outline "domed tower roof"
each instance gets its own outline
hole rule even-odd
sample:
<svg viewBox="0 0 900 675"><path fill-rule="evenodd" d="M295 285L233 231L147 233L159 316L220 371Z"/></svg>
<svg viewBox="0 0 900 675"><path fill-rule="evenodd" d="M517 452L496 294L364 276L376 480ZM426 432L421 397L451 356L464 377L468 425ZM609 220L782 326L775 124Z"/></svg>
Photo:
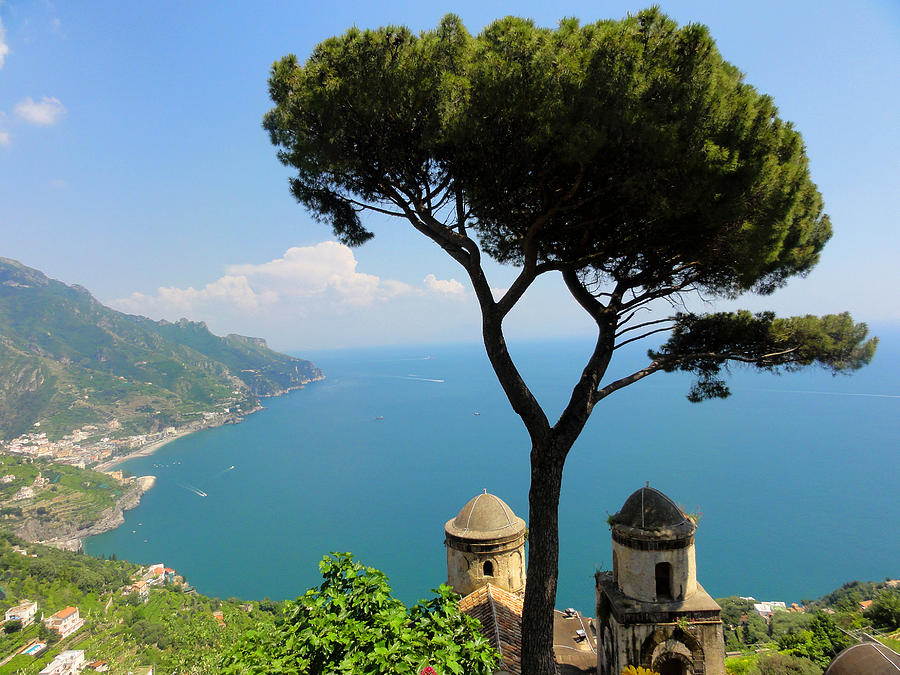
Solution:
<svg viewBox="0 0 900 675"><path fill-rule="evenodd" d="M610 519L610 524L614 532L630 538L645 539L683 539L691 537L696 529L694 522L667 496L654 488L642 487L633 493L625 502L619 512Z"/></svg>
<svg viewBox="0 0 900 675"><path fill-rule="evenodd" d="M480 541L498 539L504 539L521 536L525 529L525 524L524 520L516 516L510 507L502 500L496 496L485 491L467 502L456 517L445 524L445 532L449 535L459 539Z"/></svg>
<svg viewBox="0 0 900 675"><path fill-rule="evenodd" d="M885 646L878 643L861 643L845 649L835 658L825 671L825 675L856 675L860 673L865 673L869 675L893 675L900 670L900 655Z"/></svg>

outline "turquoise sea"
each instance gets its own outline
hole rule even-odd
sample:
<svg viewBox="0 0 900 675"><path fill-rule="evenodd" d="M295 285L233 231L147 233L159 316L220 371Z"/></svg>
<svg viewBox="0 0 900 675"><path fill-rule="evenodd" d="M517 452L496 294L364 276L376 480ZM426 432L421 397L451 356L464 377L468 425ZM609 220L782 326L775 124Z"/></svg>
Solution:
<svg viewBox="0 0 900 675"><path fill-rule="evenodd" d="M520 421L511 411L478 343L327 351L302 353L325 371L327 379L286 396L265 400L266 409L236 425L207 430L175 441L151 456L123 464L131 473L157 475L157 483L119 529L88 540L85 550L145 563L162 562L177 569L204 594L222 597L291 599L319 582L317 562L328 551L350 551L387 574L398 597L410 604L446 579L443 526L469 498L487 488L527 519L529 443ZM895 327L876 329L882 340L875 363L850 377L833 377L821 371L775 376L737 371L732 378L732 398L695 405L685 401L689 377L659 373L602 401L567 461L560 510L561 565L557 605L593 613L593 572L612 565L607 514L616 512L630 493L648 481L689 510L703 512L697 536L698 579L714 597L735 594L788 602L817 597L849 580L900 577L900 331ZM513 343L511 349L529 383L550 412L559 413L590 349L587 340ZM643 364L645 346L619 356L618 372Z"/></svg>

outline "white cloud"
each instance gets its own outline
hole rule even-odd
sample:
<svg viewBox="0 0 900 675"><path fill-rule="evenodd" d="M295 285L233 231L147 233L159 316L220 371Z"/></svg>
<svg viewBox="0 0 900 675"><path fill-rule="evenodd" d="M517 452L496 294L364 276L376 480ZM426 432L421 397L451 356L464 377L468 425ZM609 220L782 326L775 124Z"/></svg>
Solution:
<svg viewBox="0 0 900 675"><path fill-rule="evenodd" d="M259 265L249 264L232 265L227 268L227 273L244 275L253 280L255 284L277 291L280 295L293 297L298 299L328 296L331 302L354 306L365 306L394 297L416 292L412 287L402 282L391 280L383 280L377 276L356 271L358 263L351 248L336 242L324 242L308 247L292 247L280 258Z"/></svg>
<svg viewBox="0 0 900 675"><path fill-rule="evenodd" d="M64 190L68 189L69 185L67 181L63 179L53 179L49 182L51 187L57 190Z"/></svg>
<svg viewBox="0 0 900 675"><path fill-rule="evenodd" d="M9 48L6 42L5 30L2 24L2 20L0 20L0 70L3 67L6 57L9 53Z"/></svg>
<svg viewBox="0 0 900 675"><path fill-rule="evenodd" d="M10 142L10 136L8 132L0 131L0 146L8 146Z"/></svg>
<svg viewBox="0 0 900 675"><path fill-rule="evenodd" d="M66 109L58 99L51 97L45 97L39 102L35 102L30 96L15 106L15 110L16 114L28 122L38 126L46 126L55 124L65 115Z"/></svg>
<svg viewBox="0 0 900 675"><path fill-rule="evenodd" d="M438 293L454 296L461 296L465 294L465 289L461 283L454 279L444 280L437 279L434 274L428 274L425 278L423 282L426 289Z"/></svg>
<svg viewBox="0 0 900 675"><path fill-rule="evenodd" d="M277 301L277 295L269 290L258 293L251 288L246 277L227 275L214 282L208 284L199 290L192 287L182 289L174 287L160 287L154 296L136 292L127 297L113 301L114 305L124 311L149 315L162 318L179 318L186 316L193 318L193 315L206 309L230 308L244 312L256 312L262 307Z"/></svg>
<svg viewBox="0 0 900 675"><path fill-rule="evenodd" d="M429 295L459 297L466 295L464 287L456 279L441 280L430 274L426 276L422 287L357 271L358 263L351 248L336 242L323 242L313 246L289 248L282 257L260 264L237 264L226 267L226 275L200 289L194 288L160 287L155 294L134 293L127 297L114 300L110 304L124 311L172 320L184 317L195 319L253 314L257 317L283 315L299 317L348 316L367 308L382 307L391 301L402 297L423 298Z"/></svg>

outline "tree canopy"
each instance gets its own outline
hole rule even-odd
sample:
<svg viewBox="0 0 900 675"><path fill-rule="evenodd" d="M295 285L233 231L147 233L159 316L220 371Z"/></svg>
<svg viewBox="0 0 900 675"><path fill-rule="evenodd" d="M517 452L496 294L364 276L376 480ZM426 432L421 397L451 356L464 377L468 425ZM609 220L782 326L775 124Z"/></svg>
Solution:
<svg viewBox="0 0 900 675"><path fill-rule="evenodd" d="M374 236L362 219L365 211L398 217L435 242L466 270L482 314L482 333L488 357L511 404L531 435L529 582L526 588L523 662L527 673L552 673L552 615L558 560L557 510L564 461L596 404L608 395L657 371L689 370L698 378L688 397L695 400L728 395L721 371L729 362L778 371L819 364L835 372L854 370L871 360L876 344L847 314L786 319L740 312L696 315L686 311L647 315L650 308L682 307L685 293L702 293L705 298L734 298L747 291L767 294L811 270L832 233L820 193L811 179L803 139L790 123L780 119L773 101L743 81L741 72L722 58L705 26L679 26L655 7L622 19L585 24L566 18L553 30L515 16L497 20L472 37L456 16L447 15L435 29L417 34L396 25L373 30L352 29L317 45L303 64L292 54L273 64L269 85L274 107L263 120L280 160L295 171L290 181L291 194L345 243L358 246ZM518 371L506 348L502 322L538 276L559 273L573 297L597 325L597 343L558 421L551 423ZM665 331L670 340L649 354L648 366L613 382L602 381L616 348ZM518 267L516 278L500 298L494 298L481 256Z"/></svg>
<svg viewBox="0 0 900 675"><path fill-rule="evenodd" d="M462 192L467 215L489 255L503 262L534 262L594 271L604 279L635 288L694 285L722 295L752 289L771 292L789 276L809 271L832 232L817 189L810 179L801 134L779 119L773 101L743 82L740 72L722 59L704 26L678 26L655 9L625 19L586 25L567 19L555 30L535 27L532 21L511 17L493 23L477 39L470 37L456 16L446 16L436 30L418 35L397 26L368 32L354 29L320 44L303 67L290 55L274 66L270 92L277 106L263 122L284 161L300 171L291 186L297 199L330 222L341 240L355 245L372 236L358 217L363 205L436 213Z"/></svg>
<svg viewBox="0 0 900 675"><path fill-rule="evenodd" d="M791 655L807 658L823 668L827 667L832 660L840 651L853 643L853 639L844 634L839 628L829 614L820 611L810 623L809 629L784 635L779 638L779 648Z"/></svg>

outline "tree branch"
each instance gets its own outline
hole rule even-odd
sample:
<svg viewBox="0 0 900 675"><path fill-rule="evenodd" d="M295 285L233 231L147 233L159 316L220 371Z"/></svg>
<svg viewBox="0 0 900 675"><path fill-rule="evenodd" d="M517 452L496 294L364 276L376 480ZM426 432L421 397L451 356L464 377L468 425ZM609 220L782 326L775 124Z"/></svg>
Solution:
<svg viewBox="0 0 900 675"><path fill-rule="evenodd" d="M600 399L596 394L600 381L608 366L613 352L612 339L615 327L615 317L607 315L605 324L598 320L598 335L596 344L578 382L574 387L569 401L553 428L554 439L558 448L565 448L560 459L564 459L572 445L583 429L595 405Z"/></svg>
<svg viewBox="0 0 900 675"><path fill-rule="evenodd" d="M677 294L687 289L693 282L693 280L689 280L674 286L664 287L640 294L635 293L633 299L620 305L619 310L623 311L644 305L654 300L672 296Z"/></svg>
<svg viewBox="0 0 900 675"><path fill-rule="evenodd" d="M654 360L645 368L613 382L598 390L597 395L597 402L614 392L662 369L669 369L677 365L696 360L713 359L724 361L736 361L745 363L758 364L763 361L786 355L796 351L796 347L755 357L750 357L737 353L722 353L712 352L688 354Z"/></svg>
<svg viewBox="0 0 900 675"><path fill-rule="evenodd" d="M608 311L608 307L604 305L589 291L584 286L575 271L571 268L567 268L562 270L562 276L565 283L570 292L575 299L590 316L597 322L599 327L606 316Z"/></svg>
<svg viewBox="0 0 900 675"><path fill-rule="evenodd" d="M368 210L396 217L406 217L405 213L392 211L370 205L347 197L343 197L347 202L360 207L360 210Z"/></svg>
<svg viewBox="0 0 900 675"><path fill-rule="evenodd" d="M503 314L499 311L491 293L488 281L480 264L480 249L472 239L442 224L417 200L410 195L400 193L387 185L392 200L404 211L404 215L414 228L434 241L452 256L467 272L481 309L483 339L487 355L498 379L513 409L523 421L534 443L545 442L550 432L550 425L541 407L519 373L508 351L502 329Z"/></svg>
<svg viewBox="0 0 900 675"><path fill-rule="evenodd" d="M648 326L666 322L673 322L677 319L670 317L662 319L640 323L617 331L615 337L619 337L625 333ZM620 326L625 324L634 316L633 312L626 321L620 321Z"/></svg>
<svg viewBox="0 0 900 675"><path fill-rule="evenodd" d="M467 237L466 226L465 227L466 219L465 204L461 193L458 189L455 191L456 201L456 208L457 226L460 235Z"/></svg>
<svg viewBox="0 0 900 675"><path fill-rule="evenodd" d="M613 382L598 390L596 396L596 401L598 402L614 392L638 381L660 370L665 366L659 361L654 361L645 368Z"/></svg>
<svg viewBox="0 0 900 675"><path fill-rule="evenodd" d="M658 333L671 331L673 326L656 329L631 338L615 345L613 349L615 350L620 348L628 344L645 338L651 335Z"/></svg>

